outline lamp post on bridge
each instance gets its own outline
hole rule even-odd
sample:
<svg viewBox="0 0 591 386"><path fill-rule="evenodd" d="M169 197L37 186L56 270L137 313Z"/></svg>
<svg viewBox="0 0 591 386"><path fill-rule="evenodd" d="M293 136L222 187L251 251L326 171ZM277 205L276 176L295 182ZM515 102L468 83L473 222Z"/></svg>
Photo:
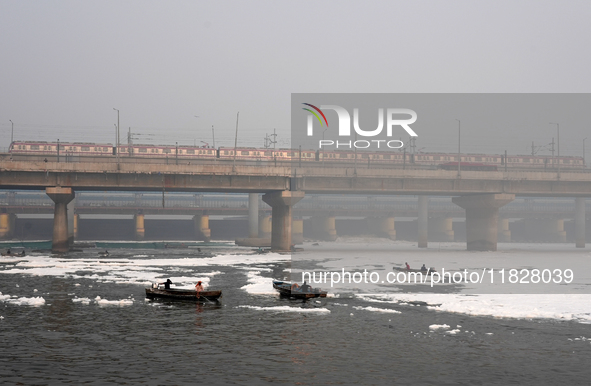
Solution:
<svg viewBox="0 0 591 386"><path fill-rule="evenodd" d="M586 167L585 154L585 141L587 138L586 136L583 140L583 162L584 168Z"/></svg>
<svg viewBox="0 0 591 386"><path fill-rule="evenodd" d="M560 137L559 132L560 134L559 127L559 123L550 122L550 124L554 124L557 125L557 169L557 177L560 178Z"/></svg>
<svg viewBox="0 0 591 386"><path fill-rule="evenodd" d="M458 171L457 175L459 179L461 176L461 169L460 165L461 161L460 154L460 149L461 131L461 122L459 119L455 119L458 121L458 162Z"/></svg>
<svg viewBox="0 0 591 386"><path fill-rule="evenodd" d="M10 145L12 145L13 141L13 140L14 124L12 120L8 120L11 122L11 141Z"/></svg>
<svg viewBox="0 0 591 386"><path fill-rule="evenodd" d="M119 119L120 113L119 109L114 108L112 109L117 111L117 119L116 138L116 154L117 162L119 165L119 121L120 123Z"/></svg>

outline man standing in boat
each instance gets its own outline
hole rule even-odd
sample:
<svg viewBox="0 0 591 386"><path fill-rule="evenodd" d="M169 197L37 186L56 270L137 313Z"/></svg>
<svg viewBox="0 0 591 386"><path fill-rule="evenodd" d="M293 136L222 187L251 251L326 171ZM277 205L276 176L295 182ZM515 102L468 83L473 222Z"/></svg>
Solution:
<svg viewBox="0 0 591 386"><path fill-rule="evenodd" d="M200 297L200 294L203 290L202 282L200 281L199 280L195 286L195 289L197 293L196 292L197 297Z"/></svg>
<svg viewBox="0 0 591 386"><path fill-rule="evenodd" d="M169 279L167 279L167 281L163 283L159 283L159 285L164 285L165 290L166 289L170 289L170 285L173 284L171 280Z"/></svg>

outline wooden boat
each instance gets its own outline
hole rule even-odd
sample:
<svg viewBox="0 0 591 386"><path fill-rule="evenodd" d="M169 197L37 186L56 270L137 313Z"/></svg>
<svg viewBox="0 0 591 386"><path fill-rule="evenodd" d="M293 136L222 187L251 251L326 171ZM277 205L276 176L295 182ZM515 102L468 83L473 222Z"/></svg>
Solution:
<svg viewBox="0 0 591 386"><path fill-rule="evenodd" d="M428 275L430 275L435 272L435 268L431 267L427 270L426 271L419 269L409 269L402 267L393 267L393 270L403 272L411 272L420 273Z"/></svg>
<svg viewBox="0 0 591 386"><path fill-rule="evenodd" d="M158 298L163 299L172 299L194 301L200 302L217 301L222 295L222 291L201 291L198 297L196 290L184 289L170 289L150 288L146 288L146 297L150 299Z"/></svg>
<svg viewBox="0 0 591 386"><path fill-rule="evenodd" d="M273 281L273 287L278 291L281 296L293 298L298 299L305 299L321 297L327 297L327 291L323 291L318 288L313 288L309 291L303 293L299 288L292 290L292 283L288 282L278 281Z"/></svg>

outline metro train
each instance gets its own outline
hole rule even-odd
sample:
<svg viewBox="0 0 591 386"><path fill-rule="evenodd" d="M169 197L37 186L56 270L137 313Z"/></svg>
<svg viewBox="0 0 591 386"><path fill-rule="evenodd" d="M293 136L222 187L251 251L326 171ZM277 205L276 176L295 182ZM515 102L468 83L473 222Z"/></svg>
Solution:
<svg viewBox="0 0 591 386"><path fill-rule="evenodd" d="M179 160L208 159L229 159L261 161L288 161L338 163L355 162L359 164L420 165L449 170L457 168L457 154L439 153L422 153L412 154L398 151L394 152L381 151L377 152L346 150L311 150L240 147L236 148L236 156L234 147L223 147L215 148L209 147L164 145L128 144L119 146L119 157L175 158ZM493 171L499 168L541 169L552 168L560 165L560 169L584 169L585 165L583 157L569 156L554 157L548 156L514 155L509 156L485 154L462 154L460 158L460 166L465 170ZM9 148L9 153L16 155L56 156L54 155L75 156L112 157L117 154L117 148L109 143L62 142L44 142L14 141Z"/></svg>

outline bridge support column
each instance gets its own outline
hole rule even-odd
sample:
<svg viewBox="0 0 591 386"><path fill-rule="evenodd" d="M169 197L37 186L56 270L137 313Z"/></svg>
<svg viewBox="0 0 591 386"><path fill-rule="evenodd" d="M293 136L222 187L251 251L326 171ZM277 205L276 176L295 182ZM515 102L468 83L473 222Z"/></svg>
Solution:
<svg viewBox="0 0 591 386"><path fill-rule="evenodd" d="M73 221L73 238L74 240L78 239L78 235L79 219L79 214L74 214Z"/></svg>
<svg viewBox="0 0 591 386"><path fill-rule="evenodd" d="M585 248L586 224L585 201L585 197L577 197L575 200L575 234L576 248Z"/></svg>
<svg viewBox="0 0 591 386"><path fill-rule="evenodd" d="M67 205L74 199L75 195L72 188L56 187L46 187L46 194L55 202L54 213L53 235L52 244L52 252L57 253L64 253L69 251L68 232L68 226Z"/></svg>
<svg viewBox="0 0 591 386"><path fill-rule="evenodd" d="M8 213L0 213L0 239L5 240L11 239L13 237L15 228L16 219L16 215Z"/></svg>
<svg viewBox="0 0 591 386"><path fill-rule="evenodd" d="M467 250L486 251L497 251L498 223L498 209L515 199L515 195L511 194L482 194L457 197L452 197L452 202L466 210L466 224Z"/></svg>
<svg viewBox="0 0 591 386"><path fill-rule="evenodd" d="M259 197L258 193L249 193L249 205L248 218L249 234L249 238L259 238L259 202L258 197Z"/></svg>
<svg viewBox="0 0 591 386"><path fill-rule="evenodd" d="M337 239L337 235L334 216L316 216L311 219L312 223L312 229L317 239L322 240L329 241L333 241Z"/></svg>
<svg viewBox="0 0 591 386"><path fill-rule="evenodd" d="M199 215L195 215L194 218L195 234L196 238L202 239L208 243L211 239L211 231L209 227L209 215L204 213Z"/></svg>
<svg viewBox="0 0 591 386"><path fill-rule="evenodd" d="M303 219L293 219L292 222L292 240L293 244L299 244L303 243L304 240L303 235Z"/></svg>
<svg viewBox="0 0 591 386"><path fill-rule="evenodd" d="M429 196L419 196L418 199L418 248L428 248L428 212Z"/></svg>
<svg viewBox="0 0 591 386"><path fill-rule="evenodd" d="M542 242L566 242L566 233L564 230L564 219L539 219L529 218L525 220L525 233L528 240Z"/></svg>
<svg viewBox="0 0 591 386"><path fill-rule="evenodd" d="M271 249L277 251L287 251L291 250L292 244L292 207L303 198L305 193L302 191L278 191L263 195L263 201L272 207L272 221L271 244Z"/></svg>
<svg viewBox="0 0 591 386"><path fill-rule="evenodd" d="M392 240L396 240L395 219L394 217L381 217L377 218L367 218L368 226L371 232L381 237L386 237Z"/></svg>
<svg viewBox="0 0 591 386"><path fill-rule="evenodd" d="M429 231L430 237L432 241L454 241L455 234L453 228L453 218L446 218L438 217L429 219Z"/></svg>
<svg viewBox="0 0 591 386"><path fill-rule="evenodd" d="M74 198L67 206L68 229L68 242L70 246L73 246L75 237L74 234L74 225L75 207L75 203L76 199Z"/></svg>
<svg viewBox="0 0 591 386"><path fill-rule="evenodd" d="M498 241L505 242L510 242L511 240L511 232L509 229L509 219L498 219Z"/></svg>
<svg viewBox="0 0 591 386"><path fill-rule="evenodd" d="M145 216L143 213L139 213L134 215L135 231L135 239L139 241L144 240L145 236Z"/></svg>
<svg viewBox="0 0 591 386"><path fill-rule="evenodd" d="M271 238L272 226L272 216L266 214L259 216L259 226L258 233L259 237L265 239L269 239Z"/></svg>

